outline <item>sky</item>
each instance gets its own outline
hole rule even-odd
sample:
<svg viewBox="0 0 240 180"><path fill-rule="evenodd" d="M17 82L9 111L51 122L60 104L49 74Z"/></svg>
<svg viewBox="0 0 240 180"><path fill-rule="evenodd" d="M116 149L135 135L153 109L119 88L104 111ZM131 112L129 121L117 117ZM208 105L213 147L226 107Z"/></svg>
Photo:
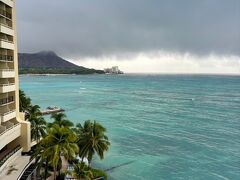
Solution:
<svg viewBox="0 0 240 180"><path fill-rule="evenodd" d="M221 73L240 74L240 0L40 0L17 0L17 20L18 42L19 52L32 53L45 50L54 51L60 56L76 64L92 68L102 69L108 67L117 65L122 70L126 72L149 73Z"/></svg>

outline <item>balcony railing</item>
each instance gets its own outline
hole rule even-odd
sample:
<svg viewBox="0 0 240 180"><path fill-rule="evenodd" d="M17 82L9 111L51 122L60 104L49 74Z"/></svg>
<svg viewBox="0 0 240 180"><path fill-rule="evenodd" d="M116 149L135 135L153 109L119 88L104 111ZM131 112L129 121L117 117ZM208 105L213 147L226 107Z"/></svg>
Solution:
<svg viewBox="0 0 240 180"><path fill-rule="evenodd" d="M1 25L8 28L12 29L12 27L13 29L12 24L10 24L3 22L0 21L0 25Z"/></svg>
<svg viewBox="0 0 240 180"><path fill-rule="evenodd" d="M10 83L6 84L0 84L0 93L4 93L11 92L15 91L16 87L14 83Z"/></svg>
<svg viewBox="0 0 240 180"><path fill-rule="evenodd" d="M9 43L13 43L13 41L11 40L0 38L0 41L3 41Z"/></svg>
<svg viewBox="0 0 240 180"><path fill-rule="evenodd" d="M0 87L5 87L15 85L14 83L11 83L7 84L0 84Z"/></svg>
<svg viewBox="0 0 240 180"><path fill-rule="evenodd" d="M13 149L9 150L11 149L4 151L6 152L2 152L0 155L0 167L12 156L18 151L21 149L21 146L19 145L17 146Z"/></svg>
<svg viewBox="0 0 240 180"><path fill-rule="evenodd" d="M15 77L15 73L16 74L14 70L15 69L0 69L0 78L11 78Z"/></svg>
<svg viewBox="0 0 240 180"><path fill-rule="evenodd" d="M0 71L9 72L14 72L14 69L0 69Z"/></svg>
<svg viewBox="0 0 240 180"><path fill-rule="evenodd" d="M0 106L10 103L14 101L14 97L12 96L6 98L0 99Z"/></svg>
<svg viewBox="0 0 240 180"><path fill-rule="evenodd" d="M2 117L12 113L16 112L16 110L13 110L9 111L5 113L0 114L1 117L2 115Z"/></svg>
<svg viewBox="0 0 240 180"><path fill-rule="evenodd" d="M16 110L10 110L10 111L3 113L0 114L0 120L2 123L7 122L12 119L16 117ZM1 125L0 132L1 132L6 130L6 127Z"/></svg>
<svg viewBox="0 0 240 180"><path fill-rule="evenodd" d="M1 55L0 53L0 61L4 61L9 62L7 61L12 62L13 62L14 59L13 56L9 55Z"/></svg>
<svg viewBox="0 0 240 180"><path fill-rule="evenodd" d="M1 127L4 127L6 129L0 133L0 137L1 136L12 129L18 126L19 125L21 124L19 123L15 124L11 122L8 122L8 125L4 126L1 125ZM11 125L12 124L14 125ZM7 126L8 126L8 127L7 128Z"/></svg>
<svg viewBox="0 0 240 180"><path fill-rule="evenodd" d="M11 20L12 18L12 17L11 13L8 12L2 9L0 9L0 15L5 17Z"/></svg>

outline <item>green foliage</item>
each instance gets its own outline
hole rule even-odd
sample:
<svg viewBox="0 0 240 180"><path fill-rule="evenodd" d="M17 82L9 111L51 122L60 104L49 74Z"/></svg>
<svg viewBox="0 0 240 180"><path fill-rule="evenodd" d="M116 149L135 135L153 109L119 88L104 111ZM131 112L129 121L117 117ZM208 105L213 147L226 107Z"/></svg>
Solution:
<svg viewBox="0 0 240 180"><path fill-rule="evenodd" d="M83 163L81 163L75 158L78 152L81 158L87 157L90 165L92 158L95 153L102 159L104 158L104 152L108 150L110 143L106 135L105 136L106 129L100 124L95 121L86 121L83 125L79 124L74 128L64 121L66 117L64 113L58 113L60 114L51 116L56 120L54 122L47 126L47 131L46 136L42 139L38 145L36 150L33 156L37 160L39 169L45 167L45 174L47 174L49 169L49 164L53 169L55 179L57 175L57 170L59 175L61 174L62 158L63 157L67 160L74 165L74 171L69 174L78 179L91 179L101 177L107 178L107 174L103 171L97 169L93 169L89 166L87 166ZM47 175L44 176L47 177Z"/></svg>
<svg viewBox="0 0 240 180"><path fill-rule="evenodd" d="M80 123L75 126L75 128L73 123L67 119L66 115L62 113L57 113L52 115L51 117L54 121L51 123L47 123L42 116L39 105L32 105L30 98L26 97L25 93L21 90L20 94L22 101L21 107L27 115L26 116L27 120L31 121L31 133L32 139L36 139L38 143L31 157L31 159L35 158L38 169L39 175L41 174L42 178L45 179L49 176L49 171L54 171L54 179L56 179L58 170L59 179L61 175L62 159L63 156L66 160L74 165L74 170L72 173L73 176L80 179L91 179L99 177L103 177L107 180L107 174L103 171L96 169L92 169L90 165L94 154L98 155L100 159L104 159L104 153L109 149L110 143L107 136L105 135L106 129L99 122L89 120L84 122L83 127ZM82 159L87 157L89 164L87 167L84 163L81 163L75 158L79 155Z"/></svg>
<svg viewBox="0 0 240 180"><path fill-rule="evenodd" d="M35 117L35 118L31 120L31 138L37 141L38 143L40 139L46 135L46 124L47 124L43 117L39 116L41 117Z"/></svg>
<svg viewBox="0 0 240 180"><path fill-rule="evenodd" d="M40 172L43 167L44 169L44 176L43 176L45 180L48 176L49 172L48 170L50 170L49 166L50 154L46 154L48 153L44 150L50 145L48 143L41 141L40 141L35 148L32 154L31 153L31 157L30 160L35 159L35 164L36 162L38 172Z"/></svg>
<svg viewBox="0 0 240 180"><path fill-rule="evenodd" d="M80 68L20 68L19 71L20 74L79 74L77 75L84 74L104 74L104 71L100 70L99 70L84 68L78 67Z"/></svg>
<svg viewBox="0 0 240 180"><path fill-rule="evenodd" d="M40 112L40 107L37 105L33 105L35 106L30 106L27 111L26 119L31 123L31 136L32 140L36 140L38 143L41 138L42 137L46 135L46 124L47 124L42 115L41 110Z"/></svg>
<svg viewBox="0 0 240 180"><path fill-rule="evenodd" d="M31 138L37 140L38 143L31 157L31 159L35 158L38 167L38 171L43 177L45 180L49 175L49 171L54 171L54 179L56 179L58 170L58 179L63 177L61 173L62 161L62 157L74 164L74 170L72 175L77 178L82 179L91 179L99 177L103 177L107 180L107 174L100 170L94 169L79 162L75 157L79 154L81 158L87 157L90 166L93 155L96 154L102 159L104 158L104 152L108 150L110 143L106 135L105 136L106 129L100 124L95 121L86 121L83 125L79 124L75 127L73 123L67 119L65 114L62 113L52 114L51 119L55 120L51 123L47 123L42 116L39 105L30 105L25 108L26 116L27 120L31 121ZM22 95L26 96L23 91L22 90ZM42 140L40 142L41 136Z"/></svg>
<svg viewBox="0 0 240 180"><path fill-rule="evenodd" d="M42 116L42 114L38 105L32 105L31 103L31 99L28 97L26 95L23 90L19 90L19 107L20 111L25 113L25 117L31 124L31 136L32 140L37 140L37 143L46 133L46 122Z"/></svg>
<svg viewBox="0 0 240 180"><path fill-rule="evenodd" d="M104 153L109 150L110 143L107 136L105 135L106 129L99 123L95 121L91 122L93 121L87 120L89 121L85 121L84 125L82 127L79 123L77 126L78 137L78 141L77 142L80 150L79 152L79 156L83 158L83 157L87 157L88 159L89 165L90 165L94 154L96 153L99 157L101 159L105 158L104 157Z"/></svg>
<svg viewBox="0 0 240 180"><path fill-rule="evenodd" d="M90 180L94 178L92 177L94 177L92 172L91 169L82 162L77 162L79 163L73 164L73 168L74 168L72 172L71 173L72 176L77 179L81 179Z"/></svg>
<svg viewBox="0 0 240 180"><path fill-rule="evenodd" d="M66 119L66 115L63 113L55 113L51 115L51 119L55 120L54 121L53 123L48 123L48 127L51 127L56 124L60 126L71 127L75 125L70 121Z"/></svg>
<svg viewBox="0 0 240 180"><path fill-rule="evenodd" d="M98 169L95 169L88 166L83 162L78 162L80 161L73 163L73 171L70 173L72 177L76 178L77 179L84 179L88 180L89 178L89 180L98 178L103 177L107 180L108 178L107 173L102 170Z"/></svg>
<svg viewBox="0 0 240 180"><path fill-rule="evenodd" d="M92 168L91 170L93 174L94 179L95 178L104 177L104 180L107 180L108 178L108 176L106 172L102 170L98 169L96 169Z"/></svg>
<svg viewBox="0 0 240 180"><path fill-rule="evenodd" d="M66 173L62 172L58 177L58 180L65 180Z"/></svg>
<svg viewBox="0 0 240 180"><path fill-rule="evenodd" d="M26 112L31 105L31 99L28 97L26 95L24 92L25 91L19 90L19 108L20 112Z"/></svg>
<svg viewBox="0 0 240 180"><path fill-rule="evenodd" d="M79 151L78 147L76 143L77 137L75 133L70 129L68 127L60 126L56 124L55 123L52 127L47 130L47 136L42 140L43 144L47 144L47 146L45 149L46 154L50 157L50 164L53 166L54 170L54 177L56 177L56 173L58 165L62 163L61 155L62 156L66 159L66 160L74 158L78 152Z"/></svg>

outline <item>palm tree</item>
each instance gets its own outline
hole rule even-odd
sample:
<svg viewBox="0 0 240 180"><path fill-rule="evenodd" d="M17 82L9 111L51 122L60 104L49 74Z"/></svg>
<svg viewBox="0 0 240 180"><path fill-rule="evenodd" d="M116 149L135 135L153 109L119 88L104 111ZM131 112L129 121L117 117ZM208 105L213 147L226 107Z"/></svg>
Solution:
<svg viewBox="0 0 240 180"><path fill-rule="evenodd" d="M43 117L41 116L36 116L38 117L33 117L33 119L31 119L31 138L36 140L37 142L38 144L40 140L40 139L46 135L46 124L47 124Z"/></svg>
<svg viewBox="0 0 240 180"><path fill-rule="evenodd" d="M40 106L36 105L32 106L31 106L27 109L27 113L26 117L31 123L32 119L33 119L38 116L42 116L42 114L40 110Z"/></svg>
<svg viewBox="0 0 240 180"><path fill-rule="evenodd" d="M34 152L31 156L30 160L35 159L35 162L37 166L37 170L38 174L37 174L39 177L39 172L41 172L41 170L44 166L44 179L46 180L47 178L49 162L50 156L52 154L47 154L46 149L49 145L45 139L43 139L40 143L39 142L34 150Z"/></svg>
<svg viewBox="0 0 240 180"><path fill-rule="evenodd" d="M90 167L93 156L96 153L102 160L104 157L104 152L105 152L109 149L110 143L107 136L105 135L106 129L101 124L96 122L97 121L92 122L89 120L84 123L83 128L82 126L78 124L77 127L78 137L78 141L77 141L80 151L79 150L79 155L82 159L85 157L87 157L89 165Z"/></svg>
<svg viewBox="0 0 240 180"><path fill-rule="evenodd" d="M44 142L49 145L45 150L47 155L48 154L50 158L50 162L53 167L54 171L54 179L56 179L57 170L61 164L62 163L61 156L63 156L66 160L73 159L78 152L79 150L77 145L76 142L77 137L75 133L70 129L66 127L56 124L52 126L52 127L48 129L47 134L43 141Z"/></svg>
<svg viewBox="0 0 240 180"><path fill-rule="evenodd" d="M20 112L26 112L31 105L31 99L28 97L26 95L24 92L25 91L19 90L19 106Z"/></svg>
<svg viewBox="0 0 240 180"><path fill-rule="evenodd" d="M26 117L31 124L31 138L36 140L37 142L38 143L41 137L42 137L46 134L45 132L46 128L46 124L47 124L43 117L42 116L42 112L41 114L40 107L38 105L34 105L29 107L28 112L26 116Z"/></svg>
<svg viewBox="0 0 240 180"><path fill-rule="evenodd" d="M51 115L51 119L55 120L52 122L54 123L50 123L49 122L48 127L52 127L55 123L56 124L60 126L68 127L72 127L74 124L70 121L66 119L66 115L63 113L56 113Z"/></svg>
<svg viewBox="0 0 240 180"><path fill-rule="evenodd" d="M91 180L93 178L93 174L90 169L90 168L86 166L83 162L79 162L75 164L73 164L73 166L74 168L71 174L73 177L79 180L83 179L86 180Z"/></svg>

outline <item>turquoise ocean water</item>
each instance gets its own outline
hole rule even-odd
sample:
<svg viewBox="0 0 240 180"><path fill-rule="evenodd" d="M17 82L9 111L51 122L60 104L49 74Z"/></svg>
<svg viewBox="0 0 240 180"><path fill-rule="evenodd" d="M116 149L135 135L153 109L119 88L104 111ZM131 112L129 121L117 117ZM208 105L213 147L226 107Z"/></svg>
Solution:
<svg viewBox="0 0 240 180"><path fill-rule="evenodd" d="M68 76L21 76L20 81L20 86L32 99L34 103L39 104L43 109L51 105L58 106L65 109L69 119L77 123L88 119L97 120L103 124L108 130L108 135L112 144L110 149L104 161L94 160L94 166L107 169L111 180L158 180L162 179L225 180L240 180L240 76L159 75L96 75L76 76L70 75Z"/></svg>

